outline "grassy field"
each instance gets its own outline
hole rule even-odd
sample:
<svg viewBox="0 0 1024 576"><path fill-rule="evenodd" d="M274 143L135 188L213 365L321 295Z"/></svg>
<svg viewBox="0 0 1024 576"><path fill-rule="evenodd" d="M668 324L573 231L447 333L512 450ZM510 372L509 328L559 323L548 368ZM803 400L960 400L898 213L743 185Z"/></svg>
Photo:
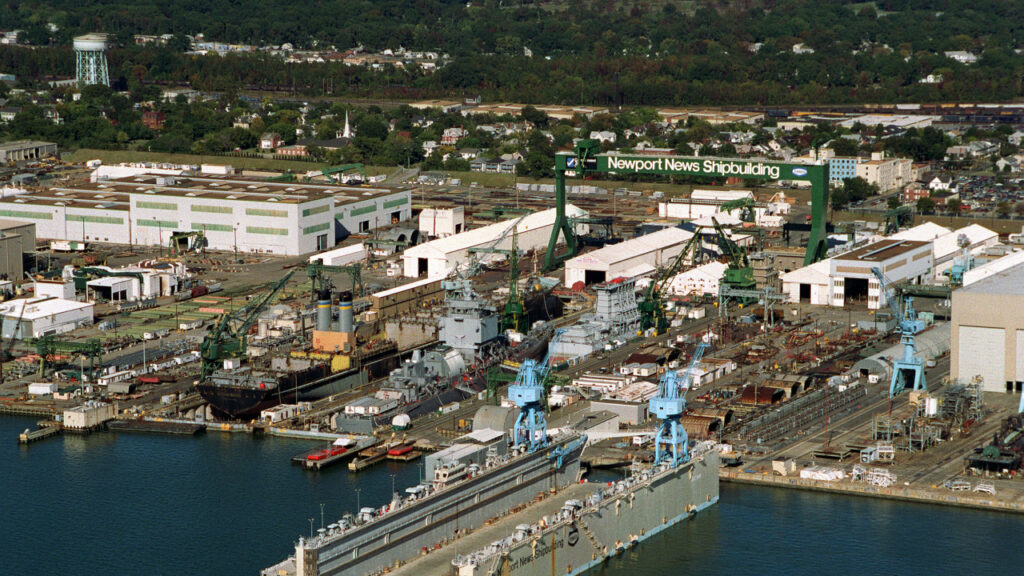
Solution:
<svg viewBox="0 0 1024 576"><path fill-rule="evenodd" d="M125 162L163 162L179 164L206 164L229 165L237 169L267 170L284 171L290 170L299 173L325 168L330 164L320 163L272 159L225 156L157 153L158 152L81 149L72 154L71 161L78 162L98 159L107 164L113 164ZM390 174L395 171L397 167L365 166L366 172L371 175Z"/></svg>

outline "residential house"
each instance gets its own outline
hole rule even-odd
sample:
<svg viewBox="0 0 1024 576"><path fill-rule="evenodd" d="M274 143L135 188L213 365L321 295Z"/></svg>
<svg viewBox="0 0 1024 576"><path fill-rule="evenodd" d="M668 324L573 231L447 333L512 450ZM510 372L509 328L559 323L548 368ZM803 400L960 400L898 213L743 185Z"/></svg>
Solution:
<svg viewBox="0 0 1024 576"><path fill-rule="evenodd" d="M1021 155L1016 155L1014 156L1008 156L997 160L994 164L996 169L1002 172L1006 172L1017 173L1021 171L1022 163Z"/></svg>
<svg viewBox="0 0 1024 576"><path fill-rule="evenodd" d="M951 176L948 174L942 174L933 177L928 183L928 188L934 192L943 191L955 191L956 187Z"/></svg>
<svg viewBox="0 0 1024 576"><path fill-rule="evenodd" d="M1000 147L998 143L982 140L978 140L959 145L952 146L946 149L946 159L961 158L974 158L990 156L999 152Z"/></svg>
<svg viewBox="0 0 1024 576"><path fill-rule="evenodd" d="M429 140L422 143L422 148L425 155L429 155L435 150L441 146L437 142L432 140Z"/></svg>
<svg viewBox="0 0 1024 576"><path fill-rule="evenodd" d="M617 136L615 132L609 131L592 131L589 136L590 139L614 144L616 142Z"/></svg>
<svg viewBox="0 0 1024 576"><path fill-rule="evenodd" d="M291 157L305 157L309 155L307 146L302 144L297 144L289 146L283 146L276 149L275 153L279 155Z"/></svg>
<svg viewBox="0 0 1024 576"><path fill-rule="evenodd" d="M17 114L19 114L23 109L20 107L5 106L5 107L0 108L0 122L9 122L13 121Z"/></svg>
<svg viewBox="0 0 1024 576"><path fill-rule="evenodd" d="M1022 142L1024 142L1024 131L1018 130L1013 133L1009 135L1007 139L1009 143L1015 146L1021 146Z"/></svg>
<svg viewBox="0 0 1024 576"><path fill-rule="evenodd" d="M947 51L943 54L948 58L952 59L962 64L967 65L977 62L978 56L966 51Z"/></svg>
<svg viewBox="0 0 1024 576"><path fill-rule="evenodd" d="M469 132L463 127L452 127L444 130L442 136L441 145L453 146L460 140L468 136Z"/></svg>
<svg viewBox="0 0 1024 576"><path fill-rule="evenodd" d="M262 150L273 150L283 145L283 140L281 136L274 132L268 132L261 135L259 143L259 148Z"/></svg>
<svg viewBox="0 0 1024 576"><path fill-rule="evenodd" d="M255 121L261 118L258 114L254 114L250 115L244 115L240 116L234 120L232 124L234 128L239 128L247 130L251 129Z"/></svg>
<svg viewBox="0 0 1024 576"><path fill-rule="evenodd" d="M903 203L908 204L914 204L920 199L929 197L931 195L931 191L928 186L928 185L922 182L911 182L905 186L901 198Z"/></svg>
<svg viewBox="0 0 1024 576"><path fill-rule="evenodd" d="M457 153L462 159L467 160L471 160L477 158L479 155L480 150L476 148L470 148L462 148L457 151Z"/></svg>
<svg viewBox="0 0 1024 576"><path fill-rule="evenodd" d="M149 110L142 113L141 123L151 130L163 130L166 120L166 113L159 111Z"/></svg>

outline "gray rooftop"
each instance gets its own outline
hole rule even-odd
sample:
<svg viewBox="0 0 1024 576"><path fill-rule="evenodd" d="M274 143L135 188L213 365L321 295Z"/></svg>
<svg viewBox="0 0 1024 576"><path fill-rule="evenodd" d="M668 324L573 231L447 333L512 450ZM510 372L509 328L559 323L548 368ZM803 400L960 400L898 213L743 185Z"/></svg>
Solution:
<svg viewBox="0 0 1024 576"><path fill-rule="evenodd" d="M965 293L992 294L1011 295L1020 295L1024 296L1024 265L1019 264L1008 269L992 275L962 288L959 290Z"/></svg>

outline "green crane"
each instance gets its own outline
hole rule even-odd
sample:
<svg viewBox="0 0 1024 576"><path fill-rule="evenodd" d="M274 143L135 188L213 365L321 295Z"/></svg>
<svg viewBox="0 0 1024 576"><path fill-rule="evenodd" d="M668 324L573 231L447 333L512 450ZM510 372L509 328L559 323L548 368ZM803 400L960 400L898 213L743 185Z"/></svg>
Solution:
<svg viewBox="0 0 1024 576"><path fill-rule="evenodd" d="M332 290L334 286L330 279L323 273L328 272L342 272L346 274L350 277L352 285L352 292L358 297L362 297L366 291L361 279L361 266L357 264L337 266L323 264L321 260L314 260L307 265L307 275L311 281L313 298L315 299L319 289L323 289Z"/></svg>
<svg viewBox="0 0 1024 576"><path fill-rule="evenodd" d="M716 219L712 216L712 221L717 234L718 244L723 254L727 259L728 266L724 275L723 284L732 289L749 290L757 288L753 275L753 268L749 262L746 250L739 246L728 236L726 232Z"/></svg>
<svg viewBox="0 0 1024 576"><path fill-rule="evenodd" d="M756 203L753 198L741 198L729 201L722 204L719 208L720 212L730 213L735 210L741 210L740 217L741 221L751 223L755 222L755 217L754 210Z"/></svg>
<svg viewBox="0 0 1024 576"><path fill-rule="evenodd" d="M517 239L518 235L517 231L513 231L512 245L509 256L509 293L499 323L499 327L502 332L510 329L525 334L529 328L529 319L526 313L523 296L519 291L518 284L520 275L519 264L519 256Z"/></svg>
<svg viewBox="0 0 1024 576"><path fill-rule="evenodd" d="M200 346L201 366L202 364L201 378L206 379L221 366L225 359L244 356L247 349L248 334L258 317L274 297L286 284L294 273L294 269L270 287L267 292L246 306L233 313L222 314L218 320L210 329Z"/></svg>
<svg viewBox="0 0 1024 576"><path fill-rule="evenodd" d="M600 143L594 140L581 140L573 152L558 152L555 157L555 187L556 217L546 253L544 271L554 270L565 258L576 255L577 245L571 232L569 219L565 212L566 200L565 178L568 172L584 177L600 174L608 174L620 176L655 175L672 177L729 178L735 177L758 181L797 181L811 186L811 228L803 264L809 265L824 258L827 250L828 166L823 164L786 163L753 159L667 156L655 156L614 152L600 154ZM569 248L567 256L556 257L555 250L559 237L563 233Z"/></svg>
<svg viewBox="0 0 1024 576"><path fill-rule="evenodd" d="M693 254L693 262L699 261L701 254L701 229L698 228L680 252L667 267L657 274L648 287L643 298L638 304L641 331L645 332L649 329L654 329L655 335L662 334L668 329L669 323L665 303L665 295L668 285L672 278L680 272L688 255Z"/></svg>
<svg viewBox="0 0 1024 576"><path fill-rule="evenodd" d="M79 342L62 340L52 335L48 335L35 340L34 343L37 354L40 358L39 373L40 377L45 376L46 366L58 355L79 354L89 359L89 373L93 375L102 358L103 350L100 339L91 339Z"/></svg>

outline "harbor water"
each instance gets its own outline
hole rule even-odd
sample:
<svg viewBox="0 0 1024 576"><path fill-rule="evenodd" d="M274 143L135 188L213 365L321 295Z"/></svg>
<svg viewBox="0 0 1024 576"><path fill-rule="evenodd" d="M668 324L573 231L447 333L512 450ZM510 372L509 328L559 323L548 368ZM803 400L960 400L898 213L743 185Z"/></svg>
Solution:
<svg viewBox="0 0 1024 576"><path fill-rule="evenodd" d="M251 576L288 555L297 536L320 527L321 502L327 524L358 505L380 506L389 499L393 482L400 489L415 482L421 471L418 464L385 464L356 475L341 465L315 474L289 464L290 457L315 445L305 441L214 433L194 437L101 433L85 437L61 436L25 447L16 445L17 434L34 424L34 419L4 417L0 419L0 500L4 516L0 526L0 564L6 574L55 574L92 576L181 575ZM1024 524L1024 518L1016 515L778 489L723 484L720 503L698 517L651 539L593 572L603 576L749 574L885 574L894 575L999 573L1024 561L1024 551L1012 541Z"/></svg>

